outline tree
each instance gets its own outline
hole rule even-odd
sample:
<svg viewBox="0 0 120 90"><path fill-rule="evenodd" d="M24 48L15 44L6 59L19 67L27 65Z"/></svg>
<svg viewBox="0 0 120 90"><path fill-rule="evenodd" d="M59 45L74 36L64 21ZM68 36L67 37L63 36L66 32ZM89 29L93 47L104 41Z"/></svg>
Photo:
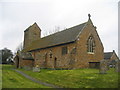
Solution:
<svg viewBox="0 0 120 90"><path fill-rule="evenodd" d="M16 49L18 52L18 50L21 51L23 50L23 43L22 41Z"/></svg>
<svg viewBox="0 0 120 90"><path fill-rule="evenodd" d="M53 34L60 31L61 28L59 26L55 26L55 28L53 30L43 33L43 36L47 36L48 35Z"/></svg>
<svg viewBox="0 0 120 90"><path fill-rule="evenodd" d="M22 51L23 49L23 42L21 42L17 47L14 54L15 54L19 51Z"/></svg>
<svg viewBox="0 0 120 90"><path fill-rule="evenodd" d="M0 51L2 58L2 64L6 64L12 60L13 56L13 55L12 51L6 48L5 48L1 50ZM9 60L9 61L8 62L8 60Z"/></svg>

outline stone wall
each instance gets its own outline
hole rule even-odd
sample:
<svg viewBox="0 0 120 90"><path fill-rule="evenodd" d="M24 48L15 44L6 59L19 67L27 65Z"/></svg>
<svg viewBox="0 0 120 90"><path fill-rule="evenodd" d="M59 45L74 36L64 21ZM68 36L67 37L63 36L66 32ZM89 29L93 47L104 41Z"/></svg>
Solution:
<svg viewBox="0 0 120 90"><path fill-rule="evenodd" d="M73 48L75 47L76 43L70 43L72 44L64 45L60 46L51 48L44 49L37 51L36 51L32 53L34 57L35 62L34 66L38 65L42 68L46 68L44 67L49 68L69 68L70 67L69 64L71 59L77 55L73 56L70 55L70 54ZM68 54L62 55L62 47L64 47L67 46L68 50Z"/></svg>
<svg viewBox="0 0 120 90"><path fill-rule="evenodd" d="M88 24L81 33L78 40L77 45L78 49L77 50L78 54L77 55L77 62L75 66L78 67L82 68L86 68L89 67L89 62L100 62L100 60L103 60L104 56L104 48L102 43L100 39L96 30L96 27L93 26L91 22L88 22ZM87 41L90 35L92 35L94 37L95 43L95 49L94 53L88 53L87 50Z"/></svg>
<svg viewBox="0 0 120 90"><path fill-rule="evenodd" d="M14 58L14 60L15 64L14 62L15 68L19 68L19 58L17 54Z"/></svg>
<svg viewBox="0 0 120 90"><path fill-rule="evenodd" d="M28 47L32 42L38 39L40 39L41 35L41 30L35 22L34 24L24 31L24 48Z"/></svg>
<svg viewBox="0 0 120 90"><path fill-rule="evenodd" d="M119 60L119 59L116 54L115 52L114 52L109 61L115 60Z"/></svg>
<svg viewBox="0 0 120 90"><path fill-rule="evenodd" d="M33 67L34 63L34 61L32 60L22 60L24 59L20 60L20 67Z"/></svg>

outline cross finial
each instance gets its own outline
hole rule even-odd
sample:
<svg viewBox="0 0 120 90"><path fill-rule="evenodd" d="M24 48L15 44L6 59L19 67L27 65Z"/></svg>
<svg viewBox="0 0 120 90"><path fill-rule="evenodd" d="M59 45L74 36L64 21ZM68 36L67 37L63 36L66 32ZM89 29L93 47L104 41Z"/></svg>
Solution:
<svg viewBox="0 0 120 90"><path fill-rule="evenodd" d="M88 16L90 20L91 15L89 13Z"/></svg>

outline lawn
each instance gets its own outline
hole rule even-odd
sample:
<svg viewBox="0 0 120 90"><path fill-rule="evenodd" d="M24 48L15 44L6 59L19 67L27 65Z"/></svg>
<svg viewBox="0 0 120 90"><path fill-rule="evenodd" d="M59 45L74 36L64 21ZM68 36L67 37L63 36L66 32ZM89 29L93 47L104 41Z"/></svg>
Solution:
<svg viewBox="0 0 120 90"><path fill-rule="evenodd" d="M23 69L18 69L18 70L22 71L30 76L31 76L37 79L38 80L49 83L53 84L60 87L67 88L117 88L118 86L118 73L115 72L114 69L110 69L107 73L108 74L99 74L99 70L97 69L84 69L68 70L54 70L42 69L40 70L42 71L38 72L27 71ZM18 73L11 69L13 67L9 65L3 65L2 78L2 84L3 88L48 88L48 87L35 83L28 79L27 79Z"/></svg>
<svg viewBox="0 0 120 90"><path fill-rule="evenodd" d="M22 69L18 69L29 75L35 78L44 82L47 82L61 87L68 88L118 88L118 73L115 72L114 69L110 69L107 73L108 74L99 74L99 70L97 69L84 69L68 70L53 70L41 69L41 71L40 72L36 72L28 71Z"/></svg>
<svg viewBox="0 0 120 90"><path fill-rule="evenodd" d="M35 83L28 79L24 77L18 73L14 71L11 69L13 67L10 65L2 65L2 88L48 88L48 87L41 85L37 83Z"/></svg>

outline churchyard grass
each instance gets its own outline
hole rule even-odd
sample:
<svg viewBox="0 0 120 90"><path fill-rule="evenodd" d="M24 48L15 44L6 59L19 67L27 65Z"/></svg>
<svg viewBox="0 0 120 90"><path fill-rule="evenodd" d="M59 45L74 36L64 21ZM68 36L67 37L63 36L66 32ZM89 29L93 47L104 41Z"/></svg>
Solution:
<svg viewBox="0 0 120 90"><path fill-rule="evenodd" d="M99 74L99 70L97 69L83 69L67 70L54 70L42 69L40 70L42 71L38 72L27 71L23 69L18 69L29 75L35 78L44 82L46 82L56 85L60 87L67 88L118 88L118 73L113 70L115 69L109 69L111 70L107 71L107 74Z"/></svg>
<svg viewBox="0 0 120 90"><path fill-rule="evenodd" d="M26 78L18 73L11 69L13 67L10 65L2 65L2 88L49 88L46 86L44 86L34 82Z"/></svg>

